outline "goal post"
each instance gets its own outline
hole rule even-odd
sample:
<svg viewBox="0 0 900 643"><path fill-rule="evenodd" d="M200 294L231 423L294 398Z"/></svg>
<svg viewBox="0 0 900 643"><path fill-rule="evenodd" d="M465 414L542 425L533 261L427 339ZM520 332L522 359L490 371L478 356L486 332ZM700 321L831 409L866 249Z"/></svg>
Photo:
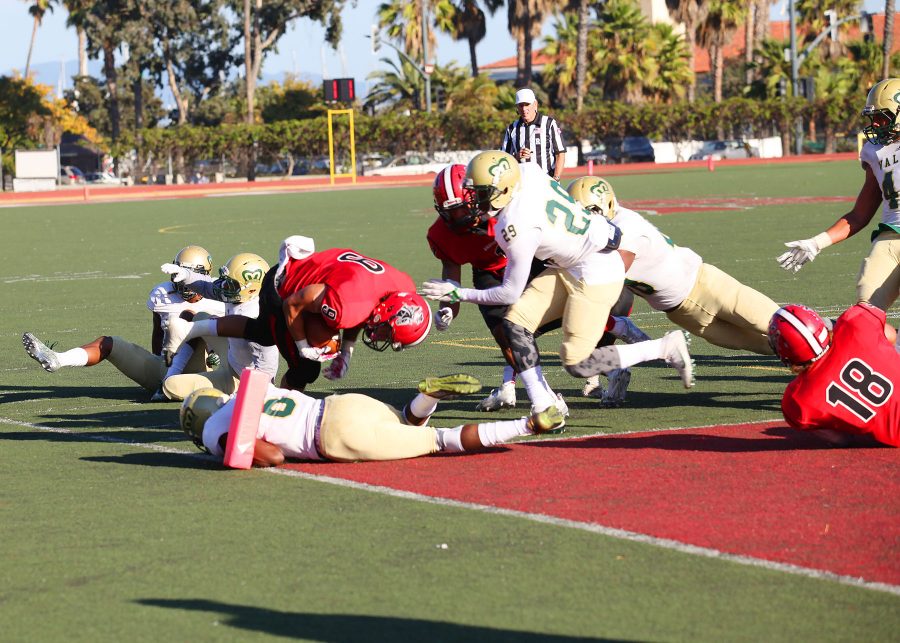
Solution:
<svg viewBox="0 0 900 643"><path fill-rule="evenodd" d="M355 150L354 114L352 109L344 109L334 110L330 109L327 111L328 121L328 133L330 180L332 186L335 182L335 178L344 178L348 177L352 179L352 183L356 183L357 174ZM345 114L348 118L349 132L350 172L342 173L335 172L334 129L334 116L340 116Z"/></svg>

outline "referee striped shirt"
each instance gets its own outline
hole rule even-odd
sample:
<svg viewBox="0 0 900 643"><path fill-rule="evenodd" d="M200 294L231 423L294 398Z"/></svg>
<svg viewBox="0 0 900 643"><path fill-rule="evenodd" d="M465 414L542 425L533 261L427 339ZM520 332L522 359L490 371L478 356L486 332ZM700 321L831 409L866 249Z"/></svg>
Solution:
<svg viewBox="0 0 900 643"><path fill-rule="evenodd" d="M555 119L539 112L531 123L526 123L521 117L510 124L506 129L502 144L500 149L512 155L518 159L519 149L528 148L532 151L529 162L535 162L551 177L555 175L556 155L565 150L562 139L560 127Z"/></svg>

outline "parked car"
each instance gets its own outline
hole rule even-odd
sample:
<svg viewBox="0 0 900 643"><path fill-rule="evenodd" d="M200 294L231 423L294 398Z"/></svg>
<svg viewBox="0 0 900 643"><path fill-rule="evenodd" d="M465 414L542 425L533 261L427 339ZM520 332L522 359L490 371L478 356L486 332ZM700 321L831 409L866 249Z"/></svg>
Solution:
<svg viewBox="0 0 900 643"><path fill-rule="evenodd" d="M447 164L436 161L432 158L423 154L414 152L406 152L408 153L387 160L383 165L371 169L367 169L366 174L372 176L411 175L430 174L436 174L445 168Z"/></svg>
<svg viewBox="0 0 900 643"><path fill-rule="evenodd" d="M61 166L60 171L60 184L65 185L83 184L86 182L84 174L79 168L72 166Z"/></svg>
<svg viewBox="0 0 900 643"><path fill-rule="evenodd" d="M605 150L609 163L655 162L655 153L649 139L644 136L627 136L623 138L612 138L604 141Z"/></svg>
<svg viewBox="0 0 900 643"><path fill-rule="evenodd" d="M122 185L123 181L109 172L93 172L85 174L85 181L90 184Z"/></svg>
<svg viewBox="0 0 900 643"><path fill-rule="evenodd" d="M609 161L609 157L606 151L606 146L602 143L593 146L591 151L583 153L583 158L585 164L591 161L596 164L607 164Z"/></svg>
<svg viewBox="0 0 900 643"><path fill-rule="evenodd" d="M759 156L759 151L743 141L737 140L715 140L705 142L699 151L691 155L690 160L705 160L711 158L714 160L747 158L754 158Z"/></svg>

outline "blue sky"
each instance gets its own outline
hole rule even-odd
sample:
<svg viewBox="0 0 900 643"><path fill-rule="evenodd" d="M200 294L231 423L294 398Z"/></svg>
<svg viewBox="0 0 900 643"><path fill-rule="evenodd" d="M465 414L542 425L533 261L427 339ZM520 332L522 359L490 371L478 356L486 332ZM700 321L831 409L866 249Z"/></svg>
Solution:
<svg viewBox="0 0 900 643"><path fill-rule="evenodd" d="M366 75L383 66L378 58L394 54L385 47L376 55L372 54L368 36L379 2L375 0L358 0L355 8L349 3L343 14L344 34L341 47L337 52L324 44L324 29L307 19L295 21L278 43L278 51L267 57L263 70L267 77L279 77L285 72L331 77L353 76L359 85L359 93L363 93ZM44 65L40 81L55 85L62 62L66 62L66 73L69 77L76 72L76 33L65 26L66 11L58 7L54 13L48 15L38 33L32 65ZM13 69L23 70L33 24L23 0L0 0L0 74L8 74ZM515 44L506 29L505 9L501 9L496 16L489 17L487 36L477 47L479 63L484 64L515 55ZM437 62L442 65L454 60L465 67L469 65L468 45L464 42L456 42L441 34L437 49ZM883 11L884 0L866 0L864 4L868 11ZM786 19L783 2L772 7L772 19ZM552 19L546 22L545 32L551 31Z"/></svg>

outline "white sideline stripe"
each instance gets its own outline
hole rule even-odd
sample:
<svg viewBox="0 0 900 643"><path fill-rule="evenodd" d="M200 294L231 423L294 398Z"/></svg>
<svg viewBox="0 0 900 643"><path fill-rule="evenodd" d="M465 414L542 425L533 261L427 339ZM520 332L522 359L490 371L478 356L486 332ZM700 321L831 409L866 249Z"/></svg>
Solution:
<svg viewBox="0 0 900 643"><path fill-rule="evenodd" d="M863 578L843 575L828 571L729 553L714 549L592 523L582 522L536 513L532 513L437 497L344 479L279 468L264 468L256 471L302 479L409 500L447 507L472 510L494 515L524 519L534 522L584 531L688 554L726 561L748 566L787 573L900 596L900 586L877 582L867 581ZM98 442L124 444L163 453L183 455L196 459L219 462L207 454L151 444L51 427L0 417L0 422L46 432L75 435ZM120 427L126 430L145 430L149 428L168 428L165 426L151 427ZM708 428L704 427L682 427L687 428Z"/></svg>

